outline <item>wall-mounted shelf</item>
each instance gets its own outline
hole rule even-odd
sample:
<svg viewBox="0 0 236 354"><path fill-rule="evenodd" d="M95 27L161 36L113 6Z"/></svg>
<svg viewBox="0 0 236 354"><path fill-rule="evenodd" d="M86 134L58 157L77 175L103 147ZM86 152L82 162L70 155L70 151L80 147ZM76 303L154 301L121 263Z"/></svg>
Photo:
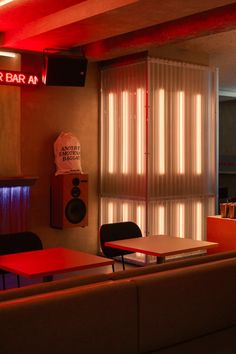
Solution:
<svg viewBox="0 0 236 354"><path fill-rule="evenodd" d="M34 185L38 177L32 176L18 176L16 177L0 177L0 187L6 187L23 186L30 186Z"/></svg>

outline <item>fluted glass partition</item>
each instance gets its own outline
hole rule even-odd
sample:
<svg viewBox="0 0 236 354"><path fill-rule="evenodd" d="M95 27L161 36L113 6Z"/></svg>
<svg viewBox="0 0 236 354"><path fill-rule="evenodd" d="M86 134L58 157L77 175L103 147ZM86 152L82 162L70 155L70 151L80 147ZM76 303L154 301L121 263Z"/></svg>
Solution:
<svg viewBox="0 0 236 354"><path fill-rule="evenodd" d="M101 126L100 149L101 153L100 198L100 223L112 222L126 220L132 220L138 223L144 235L153 234L164 234L201 240L205 238L205 230L206 216L215 213L216 171L216 86L217 72L209 67L150 58L142 61L121 65L106 67L102 69L101 94Z"/></svg>

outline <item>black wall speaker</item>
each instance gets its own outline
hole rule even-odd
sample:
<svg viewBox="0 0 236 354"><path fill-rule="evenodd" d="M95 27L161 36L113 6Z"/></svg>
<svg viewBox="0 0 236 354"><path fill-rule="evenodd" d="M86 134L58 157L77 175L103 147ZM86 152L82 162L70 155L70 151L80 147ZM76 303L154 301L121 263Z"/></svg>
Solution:
<svg viewBox="0 0 236 354"><path fill-rule="evenodd" d="M81 86L81 87L85 85L86 74L87 70L87 60L85 57L81 57L70 55L48 54L44 54L44 60L43 77L42 79L45 85L58 86Z"/></svg>
<svg viewBox="0 0 236 354"><path fill-rule="evenodd" d="M55 228L59 228L61 229L71 227L76 227L78 226L83 227L88 225L88 174L65 174L63 175L53 176L51 182L51 226Z"/></svg>

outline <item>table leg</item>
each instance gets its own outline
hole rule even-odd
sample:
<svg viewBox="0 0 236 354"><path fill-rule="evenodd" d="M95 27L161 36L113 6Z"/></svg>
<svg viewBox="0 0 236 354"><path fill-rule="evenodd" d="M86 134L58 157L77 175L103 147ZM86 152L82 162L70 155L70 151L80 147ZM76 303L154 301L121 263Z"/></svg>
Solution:
<svg viewBox="0 0 236 354"><path fill-rule="evenodd" d="M20 277L17 273L17 285L19 289L20 287Z"/></svg>
<svg viewBox="0 0 236 354"><path fill-rule="evenodd" d="M160 256L157 256L156 261L157 264L165 263L165 257L163 256L164 257Z"/></svg>
<svg viewBox="0 0 236 354"><path fill-rule="evenodd" d="M44 276L43 278L43 282L49 282L53 280L53 276L51 275L47 275L49 276Z"/></svg>

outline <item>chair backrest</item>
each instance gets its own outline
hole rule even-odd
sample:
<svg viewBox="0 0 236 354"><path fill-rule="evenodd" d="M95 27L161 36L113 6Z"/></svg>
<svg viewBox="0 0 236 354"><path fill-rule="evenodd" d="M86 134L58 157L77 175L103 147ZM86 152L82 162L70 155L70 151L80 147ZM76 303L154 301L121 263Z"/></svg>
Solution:
<svg viewBox="0 0 236 354"><path fill-rule="evenodd" d="M42 249L43 247L42 243L40 239L35 233L31 232L18 232L20 233L4 234L0 235L0 255L4 255L14 253L23 252Z"/></svg>
<svg viewBox="0 0 236 354"><path fill-rule="evenodd" d="M100 228L99 237L100 235L100 243L102 251L105 256L110 258L118 256L132 253L133 252L118 250L120 249L115 249L108 247L104 247L104 243L108 241L112 241L126 239L131 238L142 237L142 233L139 227L136 223L129 221L125 222L120 222L107 224L103 224Z"/></svg>

